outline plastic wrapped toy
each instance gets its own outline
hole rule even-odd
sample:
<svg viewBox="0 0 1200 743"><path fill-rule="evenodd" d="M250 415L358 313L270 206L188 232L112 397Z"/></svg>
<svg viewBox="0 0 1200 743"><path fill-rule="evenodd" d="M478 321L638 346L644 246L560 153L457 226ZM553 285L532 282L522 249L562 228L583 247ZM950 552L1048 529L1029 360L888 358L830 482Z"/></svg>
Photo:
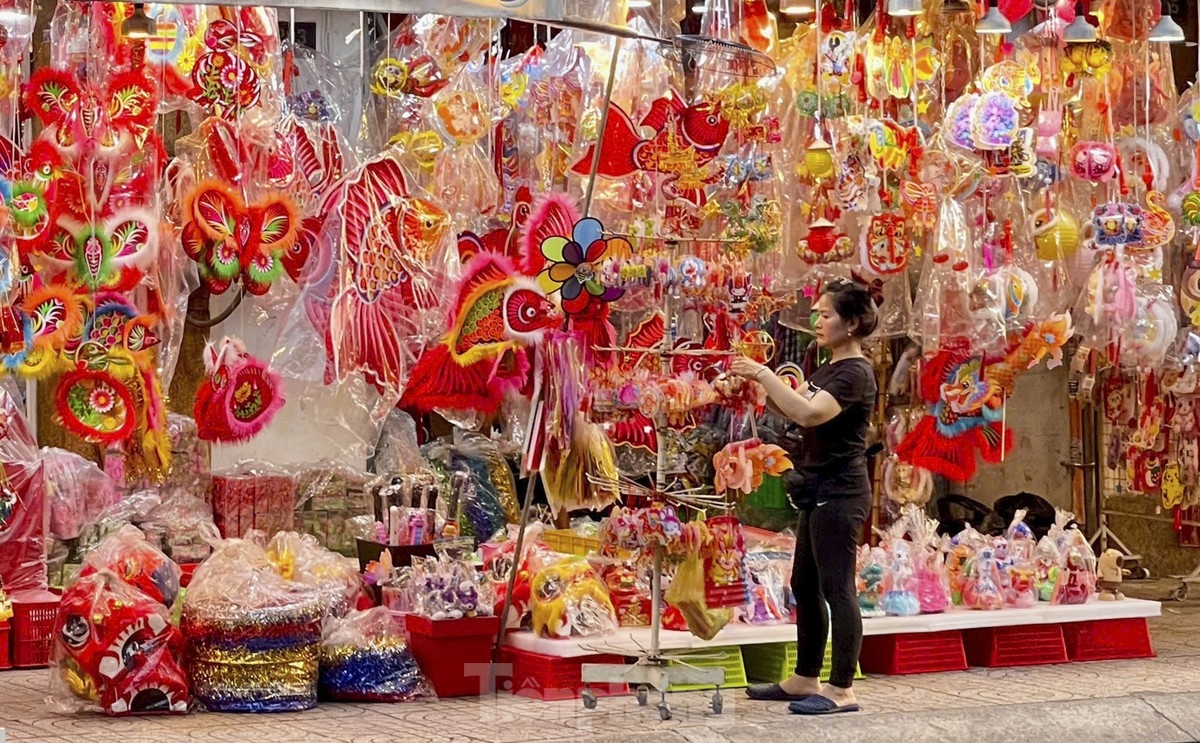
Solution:
<svg viewBox="0 0 1200 743"><path fill-rule="evenodd" d="M181 569L156 547L147 542L143 532L135 526L127 525L111 533L84 558L80 576L84 577L100 571L109 571L150 598L168 607L174 603L179 592Z"/></svg>
<svg viewBox="0 0 1200 743"><path fill-rule="evenodd" d="M544 569L533 578L531 606L533 631L540 636L556 638L602 634L617 628L617 618L605 585L587 562L563 562Z"/></svg>
<svg viewBox="0 0 1200 743"><path fill-rule="evenodd" d="M414 613L436 620L490 616L494 613L490 587L470 563L460 560L442 558L435 560L414 560L413 571Z"/></svg>
<svg viewBox="0 0 1200 743"><path fill-rule="evenodd" d="M998 610L1004 607L1004 595L1002 589L1002 578L998 560L994 548L986 547L978 552L968 564L965 574L966 578L963 589L963 605L969 609L990 610Z"/></svg>
<svg viewBox="0 0 1200 743"><path fill-rule="evenodd" d="M95 705L107 714L117 716L144 714L186 714L189 701L189 682L181 664L184 643L180 631L171 624L169 611L161 602L142 593L110 571L98 570L83 576L63 595L54 627L55 686L68 691L57 701L60 708L71 711Z"/></svg>
<svg viewBox="0 0 1200 743"><path fill-rule="evenodd" d="M1089 547L1072 545L1065 554L1063 566L1060 570L1051 603L1057 605L1071 605L1086 604L1096 593L1096 583L1095 558Z"/></svg>
<svg viewBox="0 0 1200 743"><path fill-rule="evenodd" d="M1053 538L1046 536L1038 542L1034 555L1035 572L1034 579L1039 602L1048 602L1052 600L1062 562L1062 557Z"/></svg>
<svg viewBox="0 0 1200 743"><path fill-rule="evenodd" d="M355 611L343 618L329 622L325 628L321 648L319 690L322 698L339 701L374 702L402 702L434 695L408 646L404 633L386 608L376 607L365 611Z"/></svg>
<svg viewBox="0 0 1200 743"><path fill-rule="evenodd" d="M889 545L891 553L889 558L887 575L884 582L885 588L878 604L888 616L915 616L921 613L921 605L918 597L919 589L919 581L910 553L910 543L902 539L892 541Z"/></svg>
<svg viewBox="0 0 1200 743"><path fill-rule="evenodd" d="M863 545L860 551L859 567L857 584L858 588L858 601L862 617L878 617L883 616L887 613L881 606L881 595L886 574L885 564L887 559L886 552L881 548L870 549L867 545Z"/></svg>

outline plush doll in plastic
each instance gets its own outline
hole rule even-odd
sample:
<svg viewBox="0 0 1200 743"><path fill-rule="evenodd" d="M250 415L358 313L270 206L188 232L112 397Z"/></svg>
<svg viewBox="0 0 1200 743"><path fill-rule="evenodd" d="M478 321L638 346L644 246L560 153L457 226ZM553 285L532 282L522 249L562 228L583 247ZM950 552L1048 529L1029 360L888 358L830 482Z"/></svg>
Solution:
<svg viewBox="0 0 1200 743"><path fill-rule="evenodd" d="M587 562L567 562L545 568L533 579L531 604L533 631L540 636L552 638L601 634L616 628L618 622L606 586Z"/></svg>
<svg viewBox="0 0 1200 743"><path fill-rule="evenodd" d="M54 636L59 677L76 697L97 703L106 714L117 716L158 713L187 713L189 698L188 678L178 663L184 651L182 634L170 622L168 611L158 600L148 597L106 569L82 577L63 595L55 625Z"/></svg>
<svg viewBox="0 0 1200 743"><path fill-rule="evenodd" d="M1077 605L1086 603L1095 591L1094 559L1090 555L1085 555L1080 547L1074 546L1068 550L1064 567L1059 573L1052 602L1056 605Z"/></svg>
<svg viewBox="0 0 1200 743"><path fill-rule="evenodd" d="M865 556L858 574L858 599L861 616L866 617L879 617L884 616L886 612L880 607L880 595L883 589L885 574L884 564L886 560L886 553L880 548L875 548L868 551L864 544L863 552Z"/></svg>
<svg viewBox="0 0 1200 743"><path fill-rule="evenodd" d="M963 605L971 609L990 610L1002 609L1004 602L1004 597L1001 588L1002 579L995 551L991 548L983 548L975 557L968 567L966 580L963 591Z"/></svg>
<svg viewBox="0 0 1200 743"><path fill-rule="evenodd" d="M1040 540L1035 550L1035 584L1039 601L1048 602L1052 600L1060 568L1061 556L1054 540L1047 536Z"/></svg>
<svg viewBox="0 0 1200 743"><path fill-rule="evenodd" d="M951 608L952 600L944 556L940 550L927 547L925 553L917 563L917 581L920 610L922 614L941 613Z"/></svg>
<svg viewBox="0 0 1200 743"><path fill-rule="evenodd" d="M889 616L915 616L922 613L918 596L918 582L916 572L911 559L908 541L899 540L892 543L891 550L890 570L885 584L886 588L880 600L880 606Z"/></svg>

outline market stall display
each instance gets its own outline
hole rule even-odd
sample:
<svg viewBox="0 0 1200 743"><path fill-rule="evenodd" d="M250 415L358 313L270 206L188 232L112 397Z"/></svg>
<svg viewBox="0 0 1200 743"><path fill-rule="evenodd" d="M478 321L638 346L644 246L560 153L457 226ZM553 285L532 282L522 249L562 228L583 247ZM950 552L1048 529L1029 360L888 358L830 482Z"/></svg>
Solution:
<svg viewBox="0 0 1200 743"><path fill-rule="evenodd" d="M413 13L359 25L360 80L282 37L276 8L61 2L53 7L44 65L21 66L33 43L33 7L20 1L0 21L0 132L20 131L17 115L37 118L38 132L0 141L0 370L49 391L58 423L87 450L39 449L17 384L0 386L0 581L14 601L13 640L51 649L62 706L116 715L187 711L193 699L211 711L296 711L330 700L397 702L487 692L504 644L527 676L572 658L565 687L595 706L591 683L634 690L640 703L686 683L714 688L712 711L746 669L704 666L680 651L789 641L792 535L754 528L753 508L796 496L795 431L758 381L727 374L738 356L756 360L804 395L826 354L817 344L816 301L834 279L850 279L879 311L879 329L867 342L877 386L874 528L855 568L867 637L863 669L902 672L1003 664L1003 634L1017 626L1048 634L1056 662L1085 655L1088 622L1133 622L1127 654L1149 649L1144 622L1156 609L1121 596L1119 581L1131 555L1110 552L1103 512L1100 557L1067 510L1083 515L1082 482L1053 495L1059 518L1044 537L1021 511L997 528L933 522L925 513L940 480L961 483L1009 459L1018 441L1007 411L1030 369L1066 367L1073 408L1099 407L1107 488L1159 498L1188 535L1187 509L1200 504L1200 148L1197 86L1177 98L1162 3L1097 0L1079 17L1062 3L1002 4L1008 17L944 0L889 5L826 0L786 39L762 0L634 3L588 2L527 49L509 48L506 20ZM21 597L61 583L62 602L35 624ZM181 364L198 373L199 390L167 400ZM341 460L320 461L293 443L312 436ZM137 637L117 668L104 653ZM949 654L928 652L937 633Z"/></svg>

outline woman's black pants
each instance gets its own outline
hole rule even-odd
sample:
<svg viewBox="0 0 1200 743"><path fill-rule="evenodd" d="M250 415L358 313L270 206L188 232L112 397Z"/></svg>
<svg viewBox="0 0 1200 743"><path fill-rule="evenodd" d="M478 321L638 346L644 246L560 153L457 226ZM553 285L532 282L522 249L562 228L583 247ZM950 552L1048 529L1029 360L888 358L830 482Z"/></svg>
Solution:
<svg viewBox="0 0 1200 743"><path fill-rule="evenodd" d="M798 662L795 672L801 677L814 678L820 677L832 618L832 662L829 683L840 688L851 688L856 670L862 642L862 621L856 592L856 559L859 540L871 508L870 493L851 497L816 499L800 511L791 583L797 606L797 638Z"/></svg>

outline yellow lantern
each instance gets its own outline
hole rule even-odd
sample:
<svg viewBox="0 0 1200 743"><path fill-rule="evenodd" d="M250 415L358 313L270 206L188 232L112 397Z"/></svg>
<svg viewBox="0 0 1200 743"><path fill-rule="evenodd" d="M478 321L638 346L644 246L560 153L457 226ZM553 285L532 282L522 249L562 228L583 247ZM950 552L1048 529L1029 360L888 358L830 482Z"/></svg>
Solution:
<svg viewBox="0 0 1200 743"><path fill-rule="evenodd" d="M1043 209L1034 216L1034 232L1038 258L1044 262L1073 256L1080 245L1080 233L1078 223L1067 213L1060 209L1052 211Z"/></svg>

